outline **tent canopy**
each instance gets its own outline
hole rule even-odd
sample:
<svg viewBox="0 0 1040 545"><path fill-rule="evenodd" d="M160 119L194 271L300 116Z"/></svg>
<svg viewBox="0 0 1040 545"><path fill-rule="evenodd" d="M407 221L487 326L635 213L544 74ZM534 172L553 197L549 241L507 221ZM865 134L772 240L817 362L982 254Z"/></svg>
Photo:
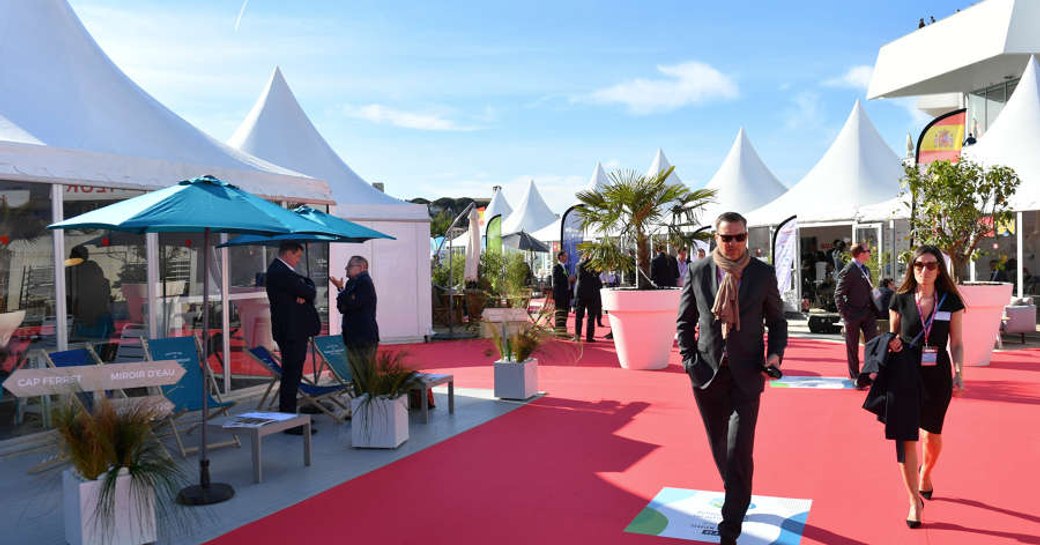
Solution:
<svg viewBox="0 0 1040 545"><path fill-rule="evenodd" d="M776 225L792 215L797 214L800 222L850 221L855 218L860 207L892 199L900 192L899 181L903 173L900 160L884 141L857 100L843 127L830 147L812 169L796 184L775 200L748 213L747 218L750 226Z"/></svg>
<svg viewBox="0 0 1040 545"><path fill-rule="evenodd" d="M493 196L486 208L484 214L484 220L485 224L497 215L501 215L503 222L513 211L499 186L493 187Z"/></svg>
<svg viewBox="0 0 1040 545"><path fill-rule="evenodd" d="M330 194L325 184L228 147L207 136L154 99L132 81L106 56L64 0L40 0L31 2L0 0L0 54L5 59L0 68L0 175L6 179L94 184L139 189L154 189L168 185L172 181L209 173L230 181L251 192L270 197L305 198L314 202L330 202Z"/></svg>
<svg viewBox="0 0 1040 545"><path fill-rule="evenodd" d="M715 202L709 204L702 210L700 218L702 224L711 224L719 214L728 211L735 211L743 214L756 209L771 202L788 190L773 174L763 162L749 140L744 129L740 128L731 148L719 169L705 187L716 190Z"/></svg>
<svg viewBox="0 0 1040 545"><path fill-rule="evenodd" d="M426 207L405 202L385 194L367 183L350 168L331 147L311 122L288 85L280 70L277 66L273 71L265 88L249 113L228 142L233 147L273 162L327 181L342 215L355 219L428 219Z"/></svg>
<svg viewBox="0 0 1040 545"><path fill-rule="evenodd" d="M1023 182L1011 200L1011 207L1017 211L1040 210L1040 77L1038 59L1034 56L1029 58L1022 78L1006 105L989 129L976 144L964 148L964 156L986 166L1004 165L1014 169Z"/></svg>
<svg viewBox="0 0 1040 545"><path fill-rule="evenodd" d="M660 172L664 171L672 167L672 165L666 157L662 150L658 149L652 162L645 174L646 177L656 176ZM683 181L679 177L676 171L674 169L666 180L667 185L683 185Z"/></svg>
<svg viewBox="0 0 1040 545"><path fill-rule="evenodd" d="M524 195L516 209L503 221L502 228L503 236L522 231L532 233L552 223L557 217L548 206L540 194L533 180L531 180Z"/></svg>

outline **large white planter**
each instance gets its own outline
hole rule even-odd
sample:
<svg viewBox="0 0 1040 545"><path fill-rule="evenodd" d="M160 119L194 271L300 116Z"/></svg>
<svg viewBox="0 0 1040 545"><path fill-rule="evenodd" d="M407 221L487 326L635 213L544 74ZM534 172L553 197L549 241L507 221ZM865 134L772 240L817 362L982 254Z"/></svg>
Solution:
<svg viewBox="0 0 1040 545"><path fill-rule="evenodd" d="M675 333L680 289L640 290L608 288L601 290L603 309L608 312L614 342L621 367L628 369L661 369L666 368Z"/></svg>
<svg viewBox="0 0 1040 545"><path fill-rule="evenodd" d="M964 364L968 366L989 366L992 352L999 329L1004 308L1010 301L1013 285L1009 283L976 283L957 286L966 308L963 318L962 336L964 347Z"/></svg>
<svg viewBox="0 0 1040 545"><path fill-rule="evenodd" d="M538 391L537 368L537 359L529 358L523 362L514 362L498 361L494 362L494 394L496 398L506 399L525 400L535 395Z"/></svg>
<svg viewBox="0 0 1040 545"><path fill-rule="evenodd" d="M367 394L351 399L351 428L352 446L356 448L396 448L409 438L407 402L407 396L402 396L393 399L383 398L376 398L369 403Z"/></svg>
<svg viewBox="0 0 1040 545"><path fill-rule="evenodd" d="M154 490L131 489L131 477L124 467L116 480L112 518L107 522L99 518L98 503L102 485L102 480L87 481L73 470L65 470L62 475L63 495L63 508L66 542L71 545L136 545L155 542L157 538Z"/></svg>

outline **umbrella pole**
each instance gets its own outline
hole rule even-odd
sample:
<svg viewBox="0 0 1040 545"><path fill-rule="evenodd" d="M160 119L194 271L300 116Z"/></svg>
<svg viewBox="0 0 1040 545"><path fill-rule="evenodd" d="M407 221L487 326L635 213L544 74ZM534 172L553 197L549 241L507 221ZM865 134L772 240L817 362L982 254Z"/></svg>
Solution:
<svg viewBox="0 0 1040 545"><path fill-rule="evenodd" d="M210 482L209 465L207 454L207 426L209 414L208 405L209 394L207 390L211 379L208 366L209 346L209 296L208 292L209 244L210 230L207 226L204 231L203 258L203 331L202 335L203 345L201 365L203 372L202 395L203 409L201 432L201 442L199 460L200 480L199 484L186 487L179 492L177 502L186 505L208 505L222 502L234 497L235 491L230 485Z"/></svg>

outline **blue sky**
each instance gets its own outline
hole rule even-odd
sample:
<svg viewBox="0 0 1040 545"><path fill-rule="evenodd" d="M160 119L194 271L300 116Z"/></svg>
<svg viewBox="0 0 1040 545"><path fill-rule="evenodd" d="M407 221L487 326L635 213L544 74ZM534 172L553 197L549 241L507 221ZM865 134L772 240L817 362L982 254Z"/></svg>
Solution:
<svg viewBox="0 0 1040 545"><path fill-rule="evenodd" d="M501 185L514 207L531 178L558 213L587 182L596 163L645 171L660 147L690 187L703 187L720 165L741 125L769 168L787 185L795 184L825 152L857 99L863 100L879 47L916 29L919 17L940 19L973 3L966 0L876 0L868 2L733 0L727 2L677 1L459 1L249 0L242 12L243 0L69 0L100 46L131 78L168 107L215 138L226 141L247 114L277 64L317 128L350 166L368 182L385 182L387 192L402 198L452 196L490 197L492 185ZM867 112L894 151L902 156L908 130L916 135L926 121L908 99L864 102Z"/></svg>

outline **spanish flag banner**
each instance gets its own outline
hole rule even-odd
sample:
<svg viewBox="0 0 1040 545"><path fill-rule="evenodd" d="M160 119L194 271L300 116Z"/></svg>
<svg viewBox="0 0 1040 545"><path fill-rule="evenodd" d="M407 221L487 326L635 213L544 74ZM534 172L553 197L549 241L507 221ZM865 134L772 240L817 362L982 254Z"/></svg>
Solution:
<svg viewBox="0 0 1040 545"><path fill-rule="evenodd" d="M922 132L918 141L916 160L919 166L924 166L939 160L944 160L955 163L959 160L965 136L966 109L959 109L938 117L928 124Z"/></svg>

